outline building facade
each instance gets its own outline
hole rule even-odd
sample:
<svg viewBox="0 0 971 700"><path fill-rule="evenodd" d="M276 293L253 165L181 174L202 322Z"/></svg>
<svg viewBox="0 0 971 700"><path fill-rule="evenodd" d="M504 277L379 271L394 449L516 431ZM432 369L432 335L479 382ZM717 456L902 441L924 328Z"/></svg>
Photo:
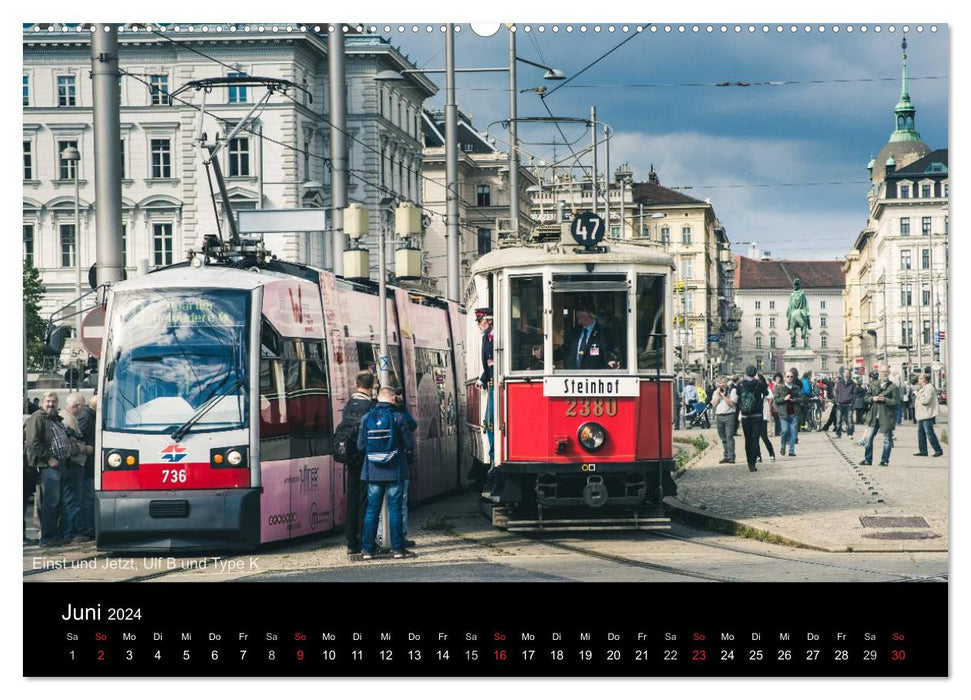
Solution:
<svg viewBox="0 0 971 700"><path fill-rule="evenodd" d="M867 227L860 233L843 266L848 279L844 302L847 321L844 345L855 366L870 368L886 363L893 372L911 373L918 368L931 368L938 382L946 368L946 345L948 309L948 212L949 190L947 149L932 150L920 140L915 121L916 110L910 99L907 81L906 46L904 42L901 97L894 109L895 127L888 142L868 164L871 186L868 196L869 212Z"/></svg>
<svg viewBox="0 0 971 700"><path fill-rule="evenodd" d="M607 189L600 182L595 206L592 180L553 176L543 181L542 170L532 191L531 213L538 222L548 224L570 219L575 213L587 210L596 211L609 223L605 241L616 240L664 248L674 259L674 326L677 370L696 378L707 378L732 368L738 352L738 312L735 302L734 260L725 228L717 218L712 204L662 186L658 173L651 168L646 182L635 182L630 168L626 164L618 167Z"/></svg>
<svg viewBox="0 0 971 700"><path fill-rule="evenodd" d="M195 136L201 96L193 90L170 96L190 80L242 75L288 79L301 89L274 98L256 114L256 120L223 148L219 157L233 209L291 209L301 207L329 207L331 199L329 89L326 26L321 31L229 25L186 25L157 32L125 24L119 36L123 250L128 275L134 275L142 259L152 268L184 260L188 251L200 246L204 234L215 233L222 206L213 206L207 177ZM85 26L25 25L23 32L23 258L38 268L48 292L40 312L45 316L76 298L75 167L61 155L71 145L81 151L78 171L80 264L85 277L95 258L94 156L90 34ZM379 35L348 35L345 39L347 96L348 200L369 208L373 231L392 206L387 200L421 202L421 113L423 101L437 90L426 78L415 76L401 86L388 86L372 79L378 71L414 68L406 56ZM227 85L208 94L203 128L209 136L226 135L263 95L261 87ZM267 246L281 259L321 265L329 258L323 232L266 235ZM361 243L373 249L376 235Z"/></svg>
<svg viewBox="0 0 971 700"><path fill-rule="evenodd" d="M843 345L843 295L845 279L841 261L811 260L757 260L737 255L735 275L735 299L741 311L740 332L742 339L737 370L751 364L766 372L781 371L787 367L784 354L791 344L787 313L795 279L799 279L808 301L811 327L808 344L814 355L812 366L797 367L800 373L810 370L823 375L834 375L846 362ZM796 348L804 348L801 333L796 335Z"/></svg>

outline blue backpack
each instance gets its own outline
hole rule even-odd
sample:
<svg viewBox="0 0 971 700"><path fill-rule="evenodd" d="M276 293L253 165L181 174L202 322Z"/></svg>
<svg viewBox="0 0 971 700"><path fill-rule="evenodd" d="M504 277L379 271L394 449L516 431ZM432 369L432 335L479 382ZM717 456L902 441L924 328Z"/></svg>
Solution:
<svg viewBox="0 0 971 700"><path fill-rule="evenodd" d="M388 464L396 458L398 451L397 427L392 409L385 404L379 404L364 417L361 426L365 436L365 452L368 459L375 464Z"/></svg>

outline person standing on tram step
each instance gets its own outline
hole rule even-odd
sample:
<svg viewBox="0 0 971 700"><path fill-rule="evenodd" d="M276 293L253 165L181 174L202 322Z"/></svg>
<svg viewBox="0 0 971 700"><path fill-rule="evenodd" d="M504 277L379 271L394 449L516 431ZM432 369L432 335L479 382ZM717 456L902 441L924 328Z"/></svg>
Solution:
<svg viewBox="0 0 971 700"><path fill-rule="evenodd" d="M407 477L407 452L414 449L415 444L413 435L401 413L395 409L395 389L383 386L378 393L378 402L361 420L357 444L358 450L364 454L364 463L360 479L367 484L367 506L365 514L362 538L362 558L366 560L372 559L375 551L379 514L386 494L392 555L397 560L412 554L406 550L402 530L401 507L404 481Z"/></svg>
<svg viewBox="0 0 971 700"><path fill-rule="evenodd" d="M920 373L917 378L918 388L914 396L914 405L915 415L918 421L918 452L915 456L928 456L927 444L928 440L934 450L933 457L939 457L944 454L934 429L936 418L940 413L937 392L931 381L931 376L926 373Z"/></svg>
<svg viewBox="0 0 971 700"><path fill-rule="evenodd" d="M361 488L361 470L363 465L364 455L357 447L361 419L376 405L372 397L375 378L370 371L361 371L356 375L354 392L343 408L341 423L336 428L334 434L334 446L335 459L339 462L343 460L345 468L345 530L346 550L349 557L361 553L361 529L363 508L366 498L366 490Z"/></svg>
<svg viewBox="0 0 971 700"><path fill-rule="evenodd" d="M482 427L486 434L489 446L489 470L494 465L494 436L493 413L494 391L493 387L494 363L493 310L489 307L481 307L474 311L479 331L482 335L481 354L482 371L479 380L479 386L487 393L486 409ZM475 462L468 476L476 492L481 492L486 476L481 467Z"/></svg>
<svg viewBox="0 0 971 700"><path fill-rule="evenodd" d="M718 464L735 463L735 451L734 438L736 427L738 394L736 390L729 386L728 376L720 376L716 383L717 387L712 397L712 405L715 411L717 431L723 445L723 457Z"/></svg>
<svg viewBox="0 0 971 700"><path fill-rule="evenodd" d="M766 390L765 383L756 377L756 368L750 364L745 371L745 379L738 384L738 405L741 415L747 464L750 471L754 472L758 470L755 465L759 455L759 443L761 436L763 423L764 401Z"/></svg>
<svg viewBox="0 0 971 700"><path fill-rule="evenodd" d="M598 321L592 302L582 301L577 304L576 318L578 326L567 333L563 344L554 353L554 360L563 360L565 370L589 370L620 369L620 361L611 331Z"/></svg>

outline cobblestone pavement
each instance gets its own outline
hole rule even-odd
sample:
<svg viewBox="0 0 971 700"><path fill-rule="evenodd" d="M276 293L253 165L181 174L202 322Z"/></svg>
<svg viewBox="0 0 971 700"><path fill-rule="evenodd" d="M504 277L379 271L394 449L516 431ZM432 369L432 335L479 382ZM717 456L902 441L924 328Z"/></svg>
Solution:
<svg viewBox="0 0 971 700"><path fill-rule="evenodd" d="M777 456L778 462L771 462L763 447L763 461L754 473L747 470L741 429L736 440L736 464L718 464L723 452L715 430L703 431L711 447L678 478L678 495L665 500L667 504L688 514L726 521L773 535L804 545L828 551L940 552L948 550L948 445L942 444L945 456L938 458L913 456L917 449L917 428L908 421L895 429L895 441L888 468L878 466L883 437L878 435L874 444L874 466L860 466L864 449L856 443L864 433L864 426L856 426L854 437L836 438L833 433L800 433L795 457ZM882 522L863 524L863 516L923 518L928 527ZM936 432L940 437L948 425L939 419ZM675 436L694 436L698 431L675 431ZM778 456L780 438L771 438Z"/></svg>

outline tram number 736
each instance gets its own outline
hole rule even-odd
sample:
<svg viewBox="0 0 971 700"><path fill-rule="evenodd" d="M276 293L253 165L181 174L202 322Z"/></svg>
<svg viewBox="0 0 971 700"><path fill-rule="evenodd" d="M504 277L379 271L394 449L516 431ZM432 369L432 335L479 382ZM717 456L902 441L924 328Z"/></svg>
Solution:
<svg viewBox="0 0 971 700"><path fill-rule="evenodd" d="M599 417L604 415L613 417L617 414L617 403L616 399L598 399L594 400L569 400L565 415L568 417L574 417L576 416L587 417L591 415Z"/></svg>
<svg viewBox="0 0 971 700"><path fill-rule="evenodd" d="M187 483L187 469L162 469L162 483Z"/></svg>

